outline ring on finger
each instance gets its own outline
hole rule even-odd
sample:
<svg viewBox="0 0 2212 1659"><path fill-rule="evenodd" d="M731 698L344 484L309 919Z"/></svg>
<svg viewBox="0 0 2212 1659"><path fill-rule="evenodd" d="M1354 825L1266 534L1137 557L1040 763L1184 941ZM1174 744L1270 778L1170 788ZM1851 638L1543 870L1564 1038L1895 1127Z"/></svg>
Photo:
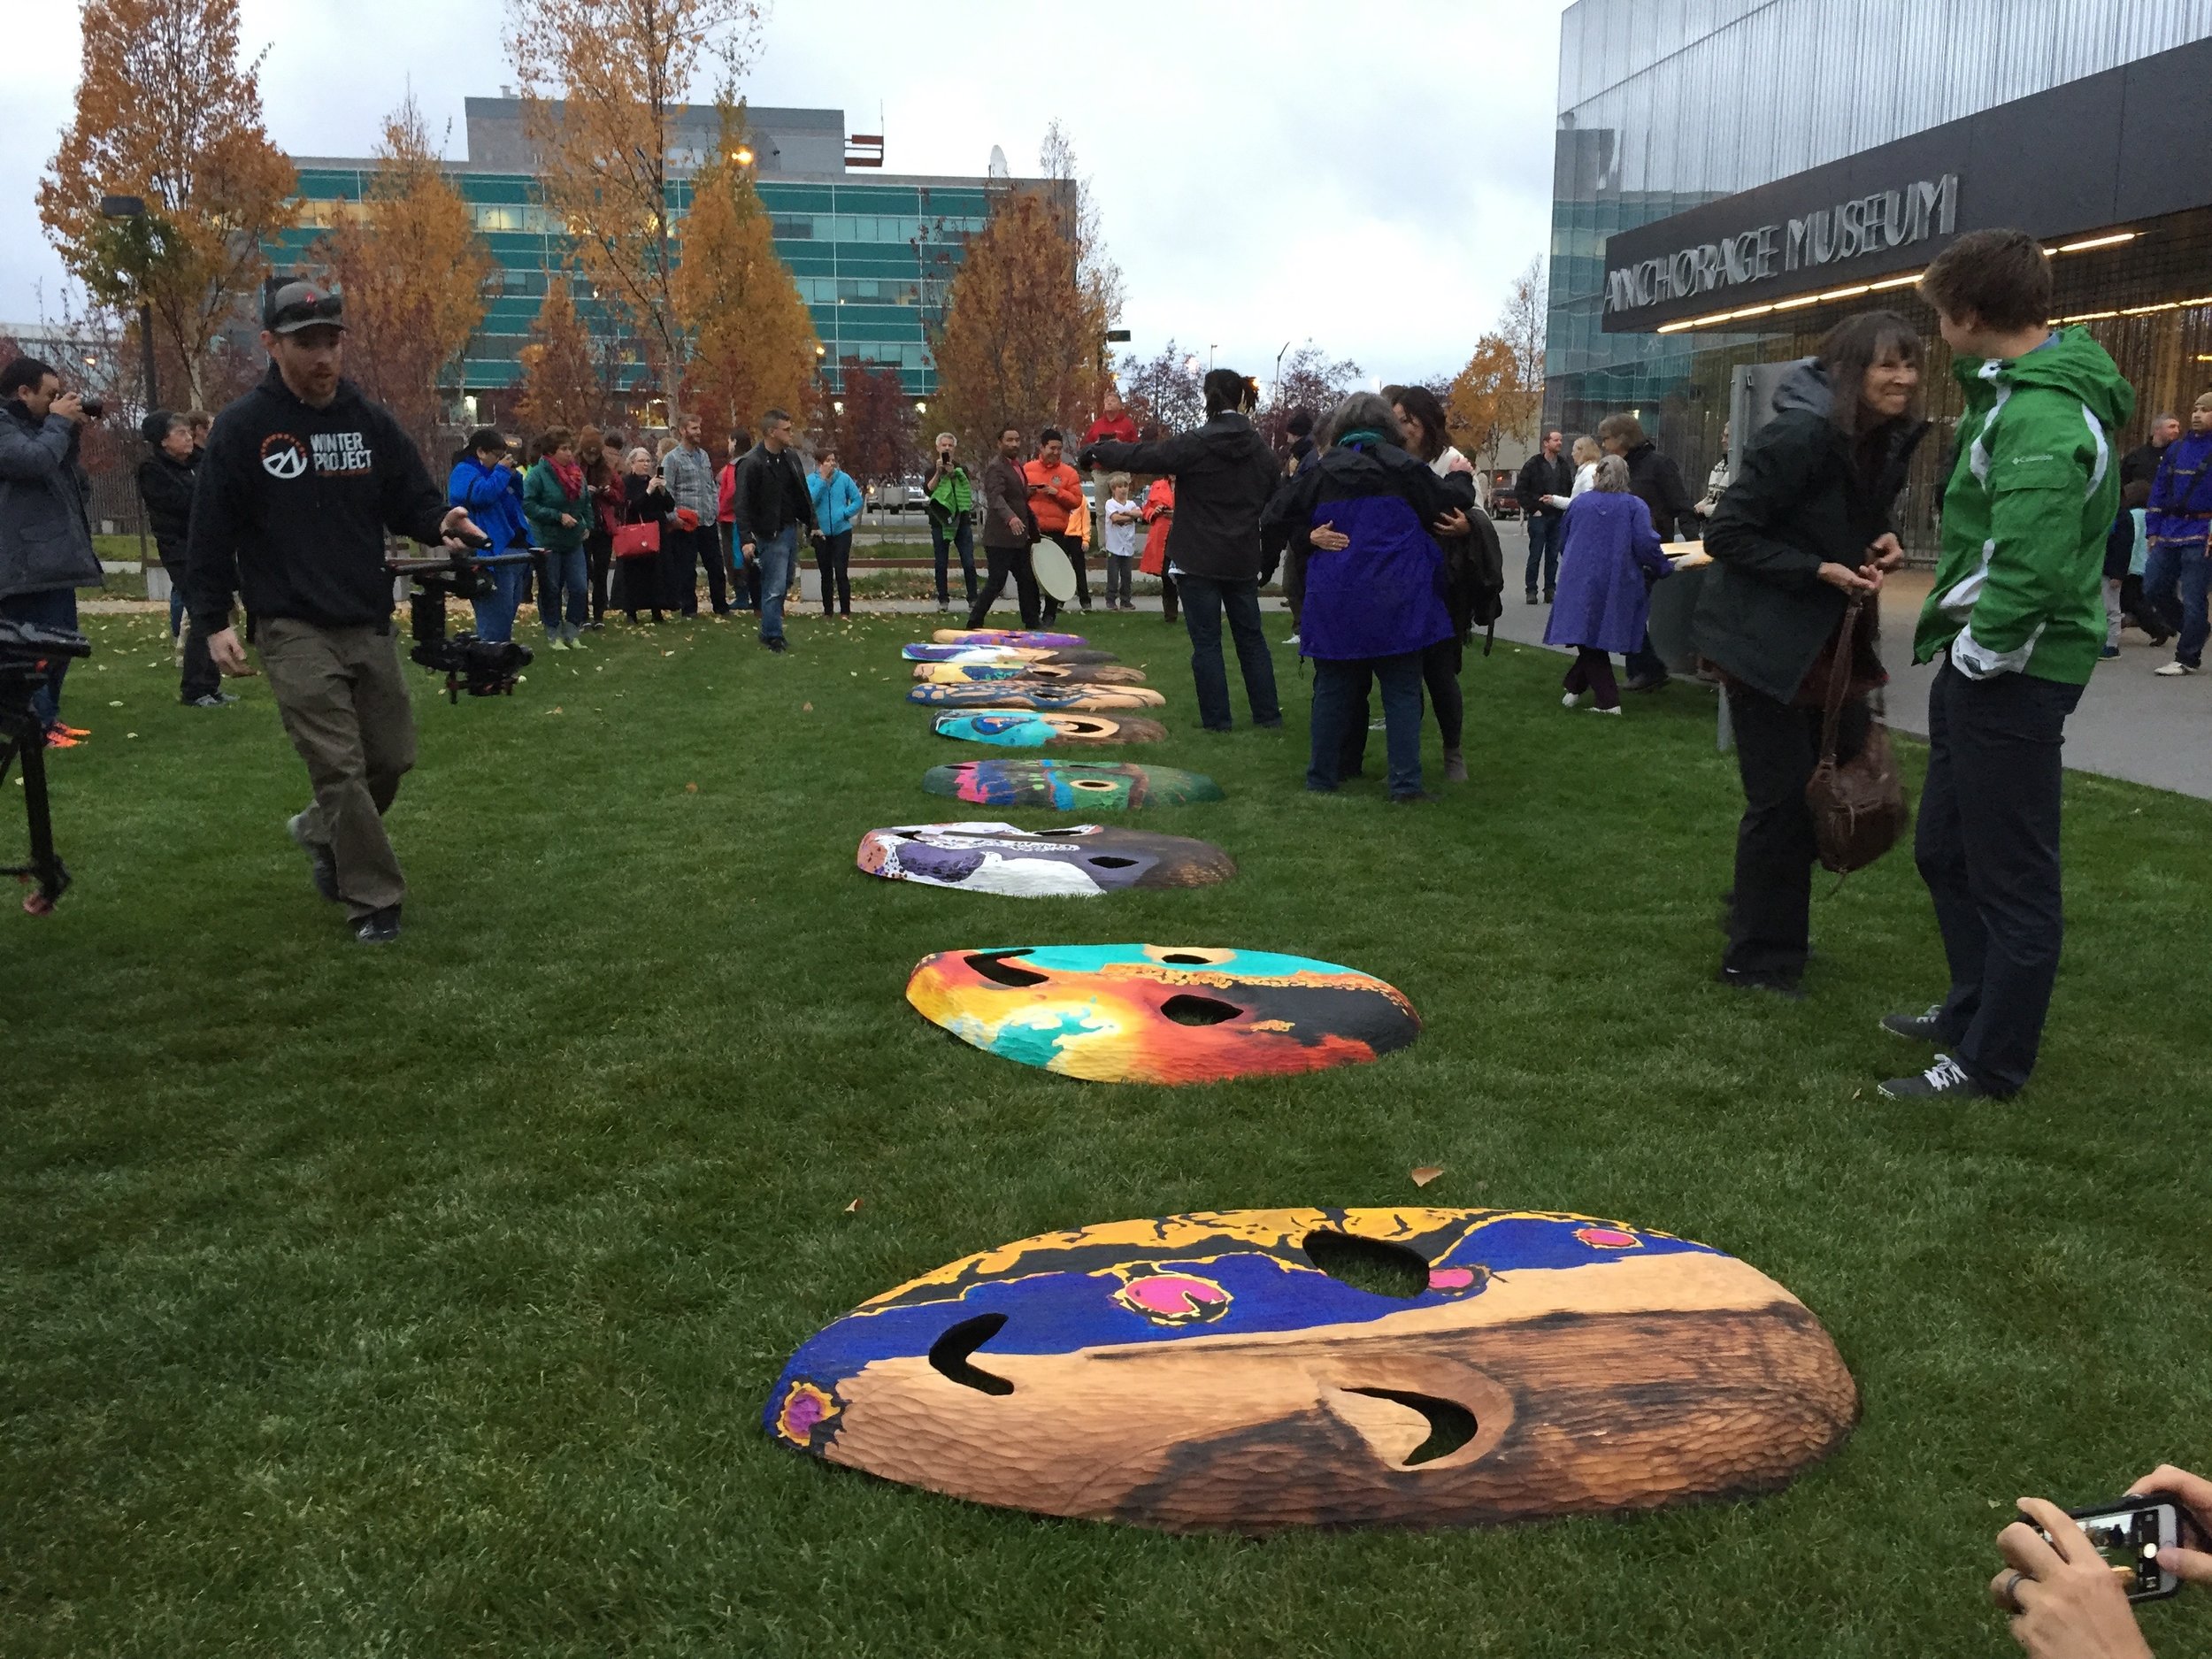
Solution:
<svg viewBox="0 0 2212 1659"><path fill-rule="evenodd" d="M2002 1603L2016 1615L2026 1611L2017 1595L2018 1587L2029 1577L2024 1572L2016 1570L2010 1572L2005 1580L2001 1594Z"/></svg>

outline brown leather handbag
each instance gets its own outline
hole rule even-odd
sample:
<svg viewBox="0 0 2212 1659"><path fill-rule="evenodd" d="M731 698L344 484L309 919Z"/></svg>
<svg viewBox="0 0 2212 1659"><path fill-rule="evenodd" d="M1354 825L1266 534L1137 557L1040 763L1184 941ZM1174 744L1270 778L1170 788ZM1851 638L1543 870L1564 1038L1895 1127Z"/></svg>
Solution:
<svg viewBox="0 0 2212 1659"><path fill-rule="evenodd" d="M1824 718L1819 761L1805 793L1814 819L1819 863L1839 876L1869 867L1902 838L1910 822L1910 807L1886 726L1871 718L1863 745L1848 763L1838 763L1839 718L1848 694L1853 658L1853 639L1865 601L1855 595L1848 604L1834 656Z"/></svg>

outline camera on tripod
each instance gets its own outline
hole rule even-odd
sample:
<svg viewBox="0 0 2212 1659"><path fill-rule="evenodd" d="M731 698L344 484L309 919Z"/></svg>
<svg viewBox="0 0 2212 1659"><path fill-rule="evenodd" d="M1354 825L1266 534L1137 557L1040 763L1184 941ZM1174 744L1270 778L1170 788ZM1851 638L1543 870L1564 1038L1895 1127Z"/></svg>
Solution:
<svg viewBox="0 0 2212 1659"><path fill-rule="evenodd" d="M0 618L0 782L4 782L12 764L20 756L32 861L25 865L0 866L0 873L36 884L36 891L23 899L24 910L35 915L49 914L72 879L54 848L43 763L45 730L32 704L36 692L46 684L55 659L88 657L93 648L84 634Z"/></svg>
<svg viewBox="0 0 2212 1659"><path fill-rule="evenodd" d="M411 660L434 672L445 673L448 699L456 703L464 690L472 697L511 695L521 671L534 659L529 649L511 641L485 641L469 631L448 637L446 624L447 598L480 599L495 590L490 568L534 562L535 556L528 552L493 555L456 550L446 558L388 560L386 567L390 573L409 578L415 586L411 599Z"/></svg>

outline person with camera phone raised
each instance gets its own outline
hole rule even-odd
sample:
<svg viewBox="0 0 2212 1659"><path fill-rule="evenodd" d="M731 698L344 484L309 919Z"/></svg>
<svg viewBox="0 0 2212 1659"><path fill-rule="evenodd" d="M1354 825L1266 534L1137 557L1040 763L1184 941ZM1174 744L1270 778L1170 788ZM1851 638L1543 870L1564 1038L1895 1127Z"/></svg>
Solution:
<svg viewBox="0 0 2212 1659"><path fill-rule="evenodd" d="M341 296L304 281L286 282L266 296L261 340L273 362L261 384L220 411L211 433L192 511L187 561L188 610L218 669L234 678L255 673L232 619L233 597L242 595L284 726L308 770L315 798L287 827L310 861L317 893L345 907L352 936L365 944L397 938L405 880L381 821L416 754L412 713L399 661L393 582L384 563L387 532L458 550L484 545L487 539L462 507L450 508L398 420L342 376L345 330Z"/></svg>
<svg viewBox="0 0 2212 1659"><path fill-rule="evenodd" d="M36 358L17 357L0 369L0 618L38 628L73 632L77 626L77 588L100 584L101 570L92 542L78 457L84 422L103 413L99 402L65 390L58 371ZM58 710L67 657L55 657L31 702L49 748L73 748L88 733L63 725Z"/></svg>
<svg viewBox="0 0 2212 1659"><path fill-rule="evenodd" d="M1996 1543L2006 1567L1989 1582L1990 1599L2008 1618L2011 1635L2033 1659L2152 1659L2152 1649L2135 1619L2132 1604L2170 1597L2188 1584L2212 1589L2212 1481L2167 1463L2142 1477L2119 1500L2069 1511L2044 1499L2019 1499L2020 1517L2001 1532Z"/></svg>

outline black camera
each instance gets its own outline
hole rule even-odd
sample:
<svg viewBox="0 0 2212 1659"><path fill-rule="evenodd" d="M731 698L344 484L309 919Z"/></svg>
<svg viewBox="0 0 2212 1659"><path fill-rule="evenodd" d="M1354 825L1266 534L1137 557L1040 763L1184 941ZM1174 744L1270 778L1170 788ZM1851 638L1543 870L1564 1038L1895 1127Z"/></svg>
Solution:
<svg viewBox="0 0 2212 1659"><path fill-rule="evenodd" d="M104 417L105 406L104 400L96 396L87 396L80 398L80 408L85 418L91 420L96 420Z"/></svg>
<svg viewBox="0 0 2212 1659"><path fill-rule="evenodd" d="M445 673L448 698L455 703L465 690L469 696L511 695L521 671L534 659L531 650L517 643L480 641L472 631L449 636L445 626L448 597L469 600L483 597L494 590L488 567L534 562L533 553L484 555L457 550L445 559L388 561L387 571L410 579L415 586L411 603L411 661L433 672Z"/></svg>
<svg viewBox="0 0 2212 1659"><path fill-rule="evenodd" d="M88 657L93 648L84 634L0 618L0 782L4 782L11 765L19 754L32 856L29 864L0 867L0 872L36 885L36 891L24 897L23 908L33 915L49 914L72 879L54 848L43 764L44 728L32 704L35 693L46 683L55 659Z"/></svg>

